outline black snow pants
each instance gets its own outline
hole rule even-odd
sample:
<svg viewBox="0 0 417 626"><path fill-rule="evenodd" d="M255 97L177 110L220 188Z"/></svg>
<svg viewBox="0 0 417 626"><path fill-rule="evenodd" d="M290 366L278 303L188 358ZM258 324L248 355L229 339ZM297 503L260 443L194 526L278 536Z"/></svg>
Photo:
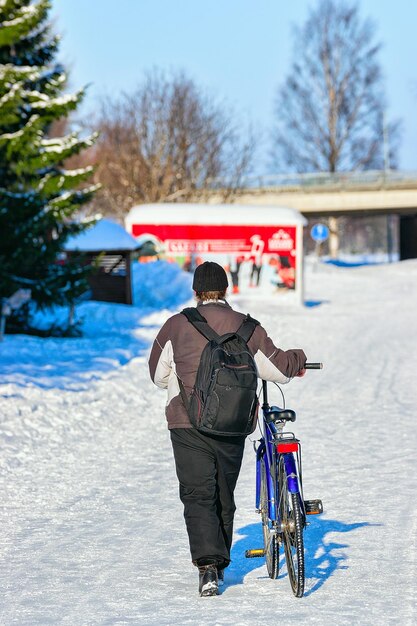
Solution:
<svg viewBox="0 0 417 626"><path fill-rule="evenodd" d="M241 465L246 437L235 437L207 436L192 428L183 428L170 430L178 480L180 484L179 491L184 507L184 514L189 540L192 561L196 566L215 562L219 569L229 565L233 530L233 522L235 510L234 492Z"/></svg>

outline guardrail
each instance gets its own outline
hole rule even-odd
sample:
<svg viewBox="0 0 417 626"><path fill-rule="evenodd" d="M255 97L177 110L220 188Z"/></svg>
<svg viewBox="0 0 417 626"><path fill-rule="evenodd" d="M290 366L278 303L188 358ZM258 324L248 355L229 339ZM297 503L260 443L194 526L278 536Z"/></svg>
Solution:
<svg viewBox="0 0 417 626"><path fill-rule="evenodd" d="M310 188L337 188L341 189L353 187L367 186L378 187L405 186L409 185L417 188L417 171L379 170L370 170L361 172L338 172L334 173L326 172L320 172L300 174L285 174L258 176L248 176L243 178L239 186L244 189L267 188L294 188L306 190Z"/></svg>

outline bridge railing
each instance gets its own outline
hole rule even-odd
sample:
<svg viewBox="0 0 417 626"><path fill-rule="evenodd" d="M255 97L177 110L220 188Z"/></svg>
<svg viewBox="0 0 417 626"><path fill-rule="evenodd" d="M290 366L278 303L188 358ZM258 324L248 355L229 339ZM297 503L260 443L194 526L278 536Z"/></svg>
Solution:
<svg viewBox="0 0 417 626"><path fill-rule="evenodd" d="M290 174L276 174L261 176L247 176L242 179L240 187L249 189L254 188L289 188L304 189L321 187L342 189L352 187L369 186L376 187L401 186L409 183L417 187L417 171L383 170L371 170L359 172L339 172L335 173L325 172L317 172L300 174L296 173Z"/></svg>

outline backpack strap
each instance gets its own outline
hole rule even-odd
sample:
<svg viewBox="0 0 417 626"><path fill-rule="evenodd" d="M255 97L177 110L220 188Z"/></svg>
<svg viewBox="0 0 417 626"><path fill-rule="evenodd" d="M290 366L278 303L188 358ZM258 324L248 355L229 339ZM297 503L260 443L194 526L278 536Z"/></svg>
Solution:
<svg viewBox="0 0 417 626"><path fill-rule="evenodd" d="M189 415L190 409L189 404L189 400L186 393L184 385L181 379L177 376L177 379L179 386L181 398L182 400L188 415Z"/></svg>
<svg viewBox="0 0 417 626"><path fill-rule="evenodd" d="M196 329L209 341L214 340L218 342L220 338L218 334L210 327L207 321L200 313L196 307L189 307L182 310L181 312Z"/></svg>
<svg viewBox="0 0 417 626"><path fill-rule="evenodd" d="M196 307L189 307L182 310L181 312L188 320L208 341L213 340L218 341L220 338L218 334L210 327L206 319L199 312ZM182 381L177 375L181 398L189 416L190 413L190 404Z"/></svg>
<svg viewBox="0 0 417 626"><path fill-rule="evenodd" d="M241 325L237 331L237 334L247 343L255 330L256 326L260 325L260 322L253 318L248 314L247 314Z"/></svg>

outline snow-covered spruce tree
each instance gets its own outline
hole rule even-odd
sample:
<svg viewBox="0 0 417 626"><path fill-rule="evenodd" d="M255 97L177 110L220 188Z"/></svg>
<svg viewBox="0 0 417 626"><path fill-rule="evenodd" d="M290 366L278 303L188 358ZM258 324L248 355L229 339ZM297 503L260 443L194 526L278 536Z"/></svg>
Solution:
<svg viewBox="0 0 417 626"><path fill-rule="evenodd" d="M19 288L31 289L33 301L41 308L65 304L71 305L77 297L87 289L86 276L87 271L78 260L63 264L56 262L67 238L85 229L88 225L75 222L73 218L75 212L91 197L95 187L86 187L85 181L89 178L93 168L67 170L63 165L67 159L91 145L94 138L81 139L76 132L60 137L53 137L52 122L68 117L77 106L83 96L82 90L75 94L65 95L66 74L63 67L53 60L57 53L58 37L52 34L48 19L50 4L47 0L0 0L0 298L7 298ZM24 331L29 321L20 313L9 318L9 329L20 324Z"/></svg>

